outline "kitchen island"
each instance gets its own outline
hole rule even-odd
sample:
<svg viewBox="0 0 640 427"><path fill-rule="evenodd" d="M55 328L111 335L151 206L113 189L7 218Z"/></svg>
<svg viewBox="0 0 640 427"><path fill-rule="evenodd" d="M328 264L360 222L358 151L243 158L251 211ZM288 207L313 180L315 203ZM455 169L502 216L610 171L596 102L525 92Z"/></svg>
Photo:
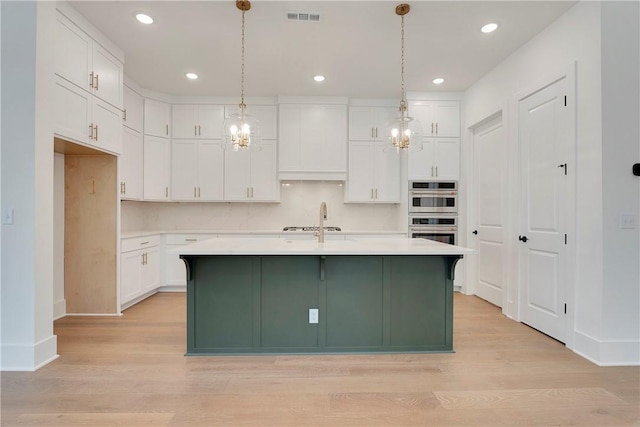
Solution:
<svg viewBox="0 0 640 427"><path fill-rule="evenodd" d="M215 238L182 247L178 250L187 267L187 355L273 353L418 352L453 352L453 274L456 261L473 250L423 239L356 239L319 242L312 240Z"/></svg>

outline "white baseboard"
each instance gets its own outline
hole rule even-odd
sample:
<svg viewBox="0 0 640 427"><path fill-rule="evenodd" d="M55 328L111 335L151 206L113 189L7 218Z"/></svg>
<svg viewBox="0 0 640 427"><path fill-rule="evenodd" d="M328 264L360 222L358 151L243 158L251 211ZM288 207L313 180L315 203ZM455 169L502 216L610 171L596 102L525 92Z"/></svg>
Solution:
<svg viewBox="0 0 640 427"><path fill-rule="evenodd" d="M628 340L613 341L609 340L598 340L582 332L576 331L573 351L583 357L600 366L640 366L640 341Z"/></svg>
<svg viewBox="0 0 640 427"><path fill-rule="evenodd" d="M32 372L49 363L59 357L57 353L57 336L53 335L32 345L24 344L3 344L0 350L2 356L0 368L1 371L23 371Z"/></svg>
<svg viewBox="0 0 640 427"><path fill-rule="evenodd" d="M162 286L157 290L160 292L186 292L186 286L184 285L164 285L166 286Z"/></svg>
<svg viewBox="0 0 640 427"><path fill-rule="evenodd" d="M65 316L66 314L66 301L67 300L63 299L62 300L55 302L53 308L53 320L56 320Z"/></svg>

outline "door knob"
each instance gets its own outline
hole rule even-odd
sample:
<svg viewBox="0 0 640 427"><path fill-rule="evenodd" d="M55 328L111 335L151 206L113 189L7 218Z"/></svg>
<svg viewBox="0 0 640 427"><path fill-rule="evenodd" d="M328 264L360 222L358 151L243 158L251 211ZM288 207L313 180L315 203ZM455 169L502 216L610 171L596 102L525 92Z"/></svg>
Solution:
<svg viewBox="0 0 640 427"><path fill-rule="evenodd" d="M473 233L472 234L476 235L479 233L477 232L479 231L475 230L471 232Z"/></svg>
<svg viewBox="0 0 640 427"><path fill-rule="evenodd" d="M526 236L522 236L522 235L518 237L519 240L525 243L529 240Z"/></svg>

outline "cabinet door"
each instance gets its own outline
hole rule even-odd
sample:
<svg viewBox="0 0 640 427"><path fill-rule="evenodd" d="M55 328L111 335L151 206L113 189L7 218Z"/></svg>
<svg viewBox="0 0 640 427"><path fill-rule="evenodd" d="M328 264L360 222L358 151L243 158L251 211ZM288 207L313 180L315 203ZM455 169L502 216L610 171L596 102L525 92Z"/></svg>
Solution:
<svg viewBox="0 0 640 427"><path fill-rule="evenodd" d="M279 185L277 177L276 162L276 143L267 143L263 142L262 150L251 152L251 199L255 201L279 201Z"/></svg>
<svg viewBox="0 0 640 427"><path fill-rule="evenodd" d="M383 142L387 141L386 128L388 123L396 117L398 116L399 112L397 107L376 107L374 113L374 132L375 140Z"/></svg>
<svg viewBox="0 0 640 427"><path fill-rule="evenodd" d="M123 109L123 64L116 58L98 44L94 42L92 60L94 77L93 88L95 95L119 109Z"/></svg>
<svg viewBox="0 0 640 427"><path fill-rule="evenodd" d="M198 138L215 139L219 140L222 139L222 127L225 115L224 114L224 106L220 105L200 105L198 108Z"/></svg>
<svg viewBox="0 0 640 427"><path fill-rule="evenodd" d="M178 248L183 245L167 245L165 248L166 250L164 258L164 267L165 275L164 284L169 285L173 285L186 286L186 267L184 261L180 259L178 254L171 253L171 251Z"/></svg>
<svg viewBox="0 0 640 427"><path fill-rule="evenodd" d="M147 135L157 136L165 138L169 136L170 108L170 105L166 103L150 99L144 99L144 134Z"/></svg>
<svg viewBox="0 0 640 427"><path fill-rule="evenodd" d="M259 122L261 130L261 136L263 140L277 140L278 134L277 107L274 105L248 106L248 112L256 117Z"/></svg>
<svg viewBox="0 0 640 427"><path fill-rule="evenodd" d="M444 138L434 140L434 155L435 177L438 180L459 180L460 172L460 140L457 138Z"/></svg>
<svg viewBox="0 0 640 427"><path fill-rule="evenodd" d="M138 200L142 198L143 141L141 134L133 130L123 126L123 143L122 154L119 158L120 166L120 177L121 181L120 192L122 199L131 199Z"/></svg>
<svg viewBox="0 0 640 427"><path fill-rule="evenodd" d="M198 138L198 105L172 105L172 136L175 138Z"/></svg>
<svg viewBox="0 0 640 427"><path fill-rule="evenodd" d="M435 128L434 105L433 101L410 101L408 108L408 112L409 116L415 118L421 123L423 136L427 137L431 136L435 136Z"/></svg>
<svg viewBox="0 0 640 427"><path fill-rule="evenodd" d="M171 188L172 200L185 201L195 200L197 198L198 174L198 144L196 140L172 139L172 145L171 162L172 166L171 183Z"/></svg>
<svg viewBox="0 0 640 427"><path fill-rule="evenodd" d="M143 132L143 117L144 103L143 98L127 86L124 86L123 98L124 106L123 123L124 125L141 133Z"/></svg>
<svg viewBox="0 0 640 427"><path fill-rule="evenodd" d="M374 166L375 198L375 202L398 203L400 200L400 154L397 150L389 149L385 151L386 144L383 141L375 144L373 155L374 159Z"/></svg>
<svg viewBox="0 0 640 427"><path fill-rule="evenodd" d="M118 154L122 152L122 120L121 111L109 104L99 99L93 97L92 116L92 121L95 127L94 131L92 144L99 148Z"/></svg>
<svg viewBox="0 0 640 427"><path fill-rule="evenodd" d="M125 304L140 295L142 289L141 284L141 278L140 274L143 261L142 251L134 251L121 254L120 265L120 296L121 304Z"/></svg>
<svg viewBox="0 0 640 427"><path fill-rule="evenodd" d="M55 73L81 88L88 90L90 89L89 84L91 69L91 53L93 41L90 37L63 15L57 12L55 51Z"/></svg>
<svg viewBox="0 0 640 427"><path fill-rule="evenodd" d="M220 140L201 140L198 144L197 167L198 174L197 187L198 200L205 201L218 201L223 200L224 192L224 152Z"/></svg>
<svg viewBox="0 0 640 427"><path fill-rule="evenodd" d="M374 188L375 186L373 172L373 161L372 152L374 147L373 143L356 141L349 143L349 161L347 191L347 200L350 202L369 202L373 201L374 195Z"/></svg>
<svg viewBox="0 0 640 427"><path fill-rule="evenodd" d="M225 150L224 173L224 199L232 201L244 201L250 199L250 188L251 184L250 173L250 152L245 150L236 151L230 150Z"/></svg>
<svg viewBox="0 0 640 427"><path fill-rule="evenodd" d="M352 141L370 141L375 139L375 128L373 107L349 107L349 131L348 138Z"/></svg>
<svg viewBox="0 0 640 427"><path fill-rule="evenodd" d="M301 119L302 111L300 107L296 105L279 105L279 142L278 140L279 147L278 153L279 163L279 171L300 171L301 139L301 134L302 126Z"/></svg>
<svg viewBox="0 0 640 427"><path fill-rule="evenodd" d="M152 247L146 249L144 253L145 254L144 265L142 265L141 273L142 291L144 293L152 291L156 289L160 286L161 267L160 266L160 252L159 247Z"/></svg>
<svg viewBox="0 0 640 427"><path fill-rule="evenodd" d="M163 201L169 199L169 193L170 147L168 139L145 135L144 140L143 163L143 196L145 200L158 200Z"/></svg>
<svg viewBox="0 0 640 427"><path fill-rule="evenodd" d="M440 102L435 105L434 120L436 124L435 129L435 136L440 137L460 137L460 102Z"/></svg>
<svg viewBox="0 0 640 427"><path fill-rule="evenodd" d="M409 150L408 155L408 176L409 180L430 180L435 178L433 139L429 138L423 138L422 150Z"/></svg>
<svg viewBox="0 0 640 427"><path fill-rule="evenodd" d="M301 107L301 137L299 142L300 146L300 170L314 172L346 172L347 145L346 141L347 133L346 106L339 105L313 106L306 105Z"/></svg>
<svg viewBox="0 0 640 427"><path fill-rule="evenodd" d="M91 120L90 115L91 111L92 95L68 82L57 78L55 82L54 95L55 105L53 109L55 134L67 139L87 144L92 143L89 136Z"/></svg>

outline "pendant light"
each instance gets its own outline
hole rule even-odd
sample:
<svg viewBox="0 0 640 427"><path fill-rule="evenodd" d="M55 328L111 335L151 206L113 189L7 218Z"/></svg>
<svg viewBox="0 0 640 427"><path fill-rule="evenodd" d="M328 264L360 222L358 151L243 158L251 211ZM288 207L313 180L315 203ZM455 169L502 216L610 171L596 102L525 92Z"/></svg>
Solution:
<svg viewBox="0 0 640 427"><path fill-rule="evenodd" d="M411 7L407 4L401 4L396 7L395 11L401 18L401 98L398 117L388 123L386 131L387 136L390 142L389 148L393 148L398 151L411 148L421 150L422 127L419 121L409 116L407 107L404 74L404 16L409 13Z"/></svg>
<svg viewBox="0 0 640 427"><path fill-rule="evenodd" d="M223 123L223 137L225 141L224 148L235 151L246 150L257 150L261 149L260 140L260 129L258 120L254 117L246 113L246 105L244 101L244 85L245 63L245 12L251 9L251 3L247 0L236 0L236 7L242 12L241 53L241 98L238 113L233 113L226 117Z"/></svg>

